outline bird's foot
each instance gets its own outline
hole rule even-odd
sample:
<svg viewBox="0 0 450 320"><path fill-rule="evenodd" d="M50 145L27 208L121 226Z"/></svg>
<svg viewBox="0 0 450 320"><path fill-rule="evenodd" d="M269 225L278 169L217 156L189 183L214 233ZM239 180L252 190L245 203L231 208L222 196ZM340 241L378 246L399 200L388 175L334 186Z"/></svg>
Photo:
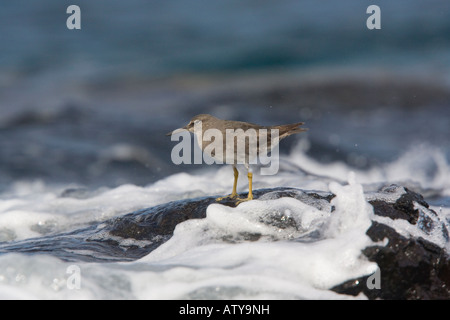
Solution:
<svg viewBox="0 0 450 320"><path fill-rule="evenodd" d="M245 202L252 200L253 200L253 195L251 194L249 194L247 198L238 198L236 202L236 205L240 205L238 204Z"/></svg>
<svg viewBox="0 0 450 320"><path fill-rule="evenodd" d="M216 198L217 203L218 202L226 199L234 199L238 198L238 194L237 193L233 193L227 196Z"/></svg>

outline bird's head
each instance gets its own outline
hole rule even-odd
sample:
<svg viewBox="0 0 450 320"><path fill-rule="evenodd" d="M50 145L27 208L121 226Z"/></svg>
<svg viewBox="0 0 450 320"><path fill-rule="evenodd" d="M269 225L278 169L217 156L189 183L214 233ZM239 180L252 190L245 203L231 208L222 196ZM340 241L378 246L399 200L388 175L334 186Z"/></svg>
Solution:
<svg viewBox="0 0 450 320"><path fill-rule="evenodd" d="M194 116L187 125L181 128L176 129L166 134L168 136L182 132L184 130L186 130L193 133L194 131L195 126L201 124L210 122L212 120L216 119L216 118L208 114L200 114L195 116Z"/></svg>

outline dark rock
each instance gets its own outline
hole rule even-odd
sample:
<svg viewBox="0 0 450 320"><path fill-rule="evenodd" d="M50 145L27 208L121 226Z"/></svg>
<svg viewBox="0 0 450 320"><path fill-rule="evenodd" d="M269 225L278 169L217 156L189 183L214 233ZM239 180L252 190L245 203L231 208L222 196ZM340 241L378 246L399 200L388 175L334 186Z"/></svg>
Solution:
<svg viewBox="0 0 450 320"><path fill-rule="evenodd" d="M172 235L177 224L190 219L200 219L206 217L206 210L209 205L213 203L217 203L232 207L236 207L236 201L227 197L218 203L214 197L204 197L192 199L175 201L150 208L134 212L111 220L105 223L109 226L103 228L113 235L125 238L132 238L138 240L152 240L155 236L162 235ZM328 201L334 196L329 194L323 195L313 192L307 193L297 189L289 188L275 188L273 189L260 189L253 192L255 199L277 199L283 197L291 197L306 202L313 202L309 199ZM247 195L241 195L246 197Z"/></svg>
<svg viewBox="0 0 450 320"><path fill-rule="evenodd" d="M378 264L380 275L380 289L370 288L367 284L369 276L353 279L332 288L336 292L345 294L356 295L363 293L370 299L450 299L450 258L444 249L421 237L417 238L406 238L387 225L373 221L372 225L365 233L375 242L389 241L386 245L378 245L365 248L362 253L370 260ZM425 212L415 208L415 202L428 209L428 204L424 201L422 196L404 188L405 193L393 203L376 200L370 201L374 209L375 214L382 216L388 216L393 219L403 219L412 224L416 224L422 220L428 222L424 225L420 222L418 227L426 233L433 231L441 234L443 238L448 240L448 231L445 224L439 222L436 213L429 209Z"/></svg>
<svg viewBox="0 0 450 320"><path fill-rule="evenodd" d="M209 197L207 198L201 198L177 201L142 210L113 219L107 223L109 225L107 229L112 235L124 238L132 238L138 240L149 240L158 235L172 235L175 226L180 223L189 219L198 219L206 217L206 208L215 201L214 198Z"/></svg>
<svg viewBox="0 0 450 320"><path fill-rule="evenodd" d="M414 202L416 202L424 207L428 208L428 204L426 203L421 195L413 192L406 188L395 186L397 185L392 185L387 187L381 188L380 193L396 193L399 189L403 189L405 193L402 194L393 204L387 203L382 200L375 200L370 202L374 206L375 214L381 216L385 216L389 217L393 219L402 219L406 220L412 224L416 224L419 217L419 210L414 209Z"/></svg>
<svg viewBox="0 0 450 320"><path fill-rule="evenodd" d="M386 238L390 240L386 246L374 246L364 249L363 253L369 260L377 263L380 271L380 289L370 289L367 285L368 276L350 280L331 289L339 293L356 295L362 292L370 299L450 299L450 259L443 249L422 238L416 239L408 239L400 235L393 229L383 224L374 222L367 232L373 241L380 241Z"/></svg>

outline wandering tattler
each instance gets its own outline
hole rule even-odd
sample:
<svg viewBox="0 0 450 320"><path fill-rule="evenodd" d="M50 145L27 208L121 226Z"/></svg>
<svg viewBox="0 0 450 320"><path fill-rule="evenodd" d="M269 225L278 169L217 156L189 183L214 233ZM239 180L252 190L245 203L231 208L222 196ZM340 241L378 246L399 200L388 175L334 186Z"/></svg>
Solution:
<svg viewBox="0 0 450 320"><path fill-rule="evenodd" d="M241 121L222 120L208 114L201 114L192 118L190 122L184 127L180 128L168 133L167 135L175 134L187 131L194 133L197 137L197 141L203 153L209 155L219 163L231 164L234 172L234 183L231 195L215 199L220 201L226 198L238 199L237 203L253 199L252 186L252 180L253 176L252 171L249 165L254 163L253 161L256 156L266 155L277 145L280 140L293 134L306 131L309 129L299 127L305 122L284 125L268 126L263 126ZM236 190L239 172L236 168L236 164L244 164L248 173L249 192L247 198L239 198ZM213 131L214 140L207 133ZM212 143L216 144L214 148L210 148ZM208 135L210 138L203 138Z"/></svg>

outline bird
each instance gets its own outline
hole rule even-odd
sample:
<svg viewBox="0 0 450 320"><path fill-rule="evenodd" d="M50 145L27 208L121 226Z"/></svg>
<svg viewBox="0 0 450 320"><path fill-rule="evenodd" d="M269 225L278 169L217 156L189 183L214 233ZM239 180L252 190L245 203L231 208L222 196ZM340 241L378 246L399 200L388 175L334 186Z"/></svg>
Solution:
<svg viewBox="0 0 450 320"><path fill-rule="evenodd" d="M234 172L234 181L231 194L226 196L217 198L216 201L221 201L227 198L235 199L237 204L247 201L253 200L253 192L252 188L253 174L250 166L253 162L255 157L268 153L283 139L293 134L304 132L309 128L301 128L304 122L282 125L264 126L242 121L223 120L208 114L200 114L193 117L187 125L183 127L167 133L168 136L186 131L196 134L198 144L204 154L208 150L207 154L220 163L231 164ZM240 198L236 191L239 172L236 167L237 164L244 164L247 172L249 190L247 198ZM215 139L204 139L205 134L212 131ZM244 149L238 146L244 141ZM211 148L211 143L215 143L215 147ZM226 137L233 137L230 142ZM218 136L223 141L218 140Z"/></svg>

